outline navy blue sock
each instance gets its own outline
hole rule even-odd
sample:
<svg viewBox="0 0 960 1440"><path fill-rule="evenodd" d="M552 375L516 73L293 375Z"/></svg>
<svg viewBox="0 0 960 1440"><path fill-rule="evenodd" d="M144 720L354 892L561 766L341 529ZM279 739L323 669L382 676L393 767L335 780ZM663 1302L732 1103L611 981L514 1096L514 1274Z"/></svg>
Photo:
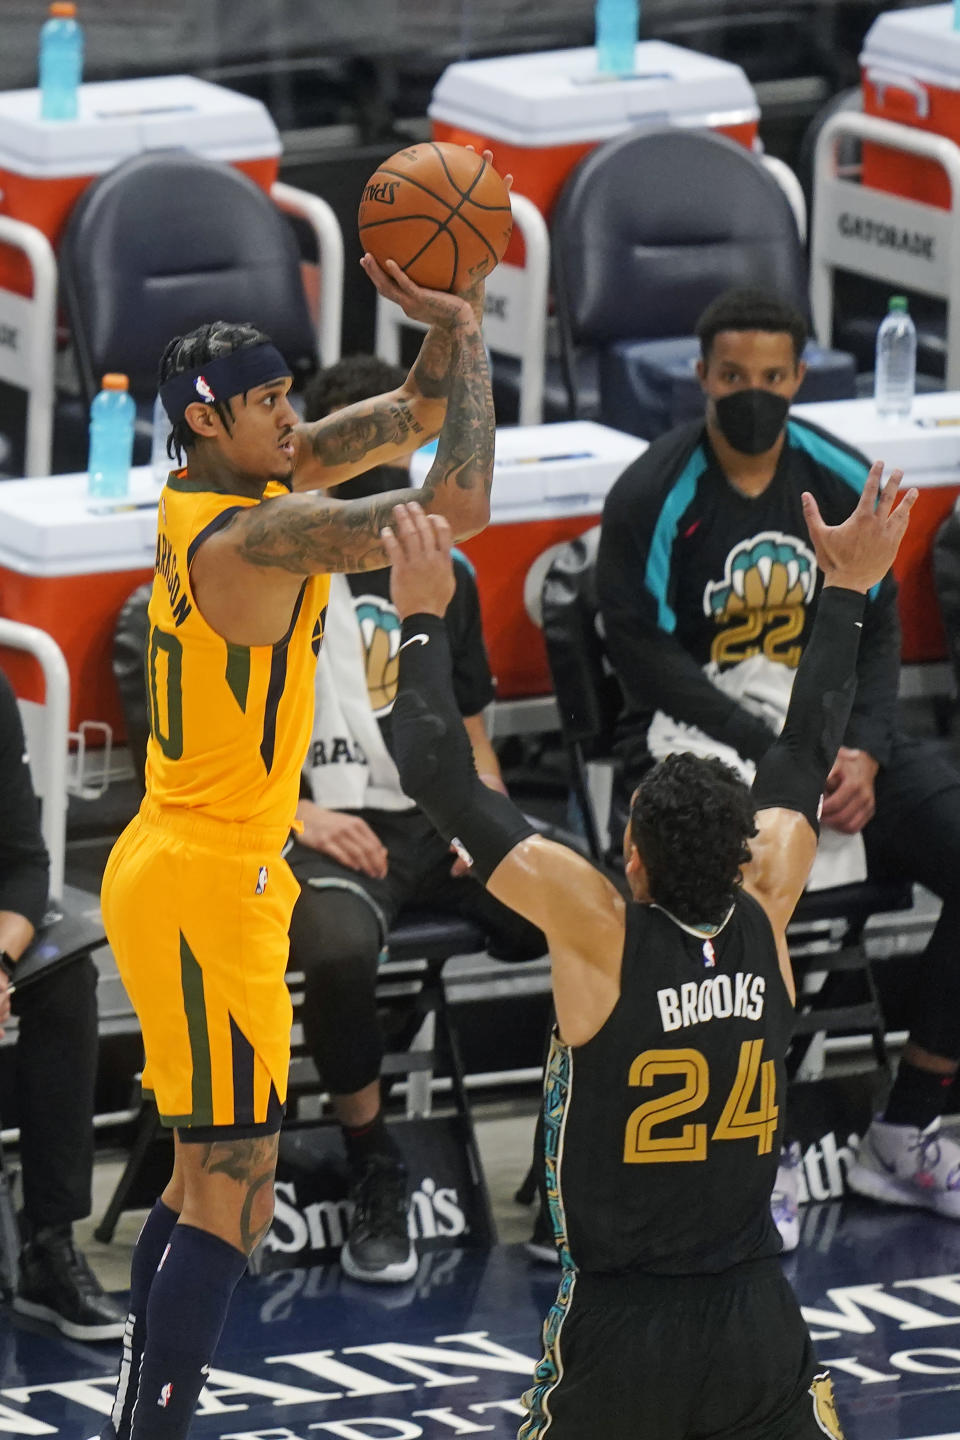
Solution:
<svg viewBox="0 0 960 1440"><path fill-rule="evenodd" d="M116 1396L110 1422L100 1440L129 1440L131 1416L136 1395L136 1378L139 1373L146 1330L146 1308L151 1285L179 1215L158 1199L143 1225L132 1256L130 1296Z"/></svg>
<svg viewBox="0 0 960 1440"><path fill-rule="evenodd" d="M247 1264L247 1257L221 1238L182 1222L175 1226L168 1249L151 1285L146 1314L146 1336L131 1429L132 1440L183 1440L187 1436L195 1406L223 1328L232 1295Z"/></svg>

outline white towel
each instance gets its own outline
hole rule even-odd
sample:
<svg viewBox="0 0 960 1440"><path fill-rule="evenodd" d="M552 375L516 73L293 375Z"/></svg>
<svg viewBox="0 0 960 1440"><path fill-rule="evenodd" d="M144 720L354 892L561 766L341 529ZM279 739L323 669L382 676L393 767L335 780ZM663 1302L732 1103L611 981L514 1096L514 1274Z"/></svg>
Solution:
<svg viewBox="0 0 960 1440"><path fill-rule="evenodd" d="M326 809L368 809L400 811L414 808L414 802L403 794L397 769L387 749L372 703L368 685L366 649L348 580L345 575L333 574L316 676L314 728L304 770L315 802ZM399 623L394 642L399 649Z"/></svg>
<svg viewBox="0 0 960 1440"><path fill-rule="evenodd" d="M782 664L770 661L765 655L757 655L723 671L711 663L704 671L712 683L769 724L778 732L782 729L796 671ZM648 730L648 747L655 760L665 758L668 754L686 751L702 756L715 756L737 770L748 784L752 784L756 767L752 761L742 758L735 750L717 741L698 728L678 722L658 709ZM806 888L814 890L865 880L867 874L865 848L861 834L847 835L823 826L817 853Z"/></svg>

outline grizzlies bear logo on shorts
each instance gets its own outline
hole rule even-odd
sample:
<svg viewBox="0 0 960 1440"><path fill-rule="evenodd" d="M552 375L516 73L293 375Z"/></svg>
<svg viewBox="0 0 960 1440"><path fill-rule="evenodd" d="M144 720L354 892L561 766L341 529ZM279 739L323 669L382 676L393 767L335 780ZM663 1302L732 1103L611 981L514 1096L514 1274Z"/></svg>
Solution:
<svg viewBox="0 0 960 1440"><path fill-rule="evenodd" d="M814 1416L818 1426L825 1434L837 1440L844 1440L837 1413L831 1377L827 1371L814 1376L809 1392L813 1400Z"/></svg>

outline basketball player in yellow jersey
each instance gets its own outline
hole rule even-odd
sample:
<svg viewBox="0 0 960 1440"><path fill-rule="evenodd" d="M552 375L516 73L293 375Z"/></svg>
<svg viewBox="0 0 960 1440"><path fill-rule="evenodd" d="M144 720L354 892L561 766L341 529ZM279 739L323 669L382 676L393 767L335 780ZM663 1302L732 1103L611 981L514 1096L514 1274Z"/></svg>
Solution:
<svg viewBox="0 0 960 1440"><path fill-rule="evenodd" d="M188 460L162 490L146 662L151 716L144 805L114 847L104 877L102 903L107 934L142 1027L146 1056L144 1082L175 1138L174 1174L144 1226L132 1261L131 1300L116 1400L103 1437L113 1440L180 1440L185 1434L236 1283L271 1221L277 1142L286 1090L291 1009L284 979L288 927L298 887L281 854L295 816L300 770L311 731L314 663L322 641L329 572L376 568L387 563L380 532L398 503L416 497L464 538L487 524L493 463L494 417L480 324L482 281L467 296L427 291L365 256L364 267L379 291L430 327L414 367L400 389L303 426L288 399L291 372L266 335L252 327L212 323L170 343L160 363L160 392L172 426L170 448ZM437 457L423 487L347 502L326 498L322 490L408 453L439 432Z"/></svg>

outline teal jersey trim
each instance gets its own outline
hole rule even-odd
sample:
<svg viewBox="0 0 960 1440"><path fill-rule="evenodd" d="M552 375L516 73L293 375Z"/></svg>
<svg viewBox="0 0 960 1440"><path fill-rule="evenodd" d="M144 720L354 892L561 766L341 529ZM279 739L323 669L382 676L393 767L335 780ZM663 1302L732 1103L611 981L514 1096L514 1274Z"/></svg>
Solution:
<svg viewBox="0 0 960 1440"><path fill-rule="evenodd" d="M671 568L671 554L681 516L693 500L699 479L707 468L707 458L702 446L697 446L667 496L659 515L653 534L645 574L645 585L657 603L658 611L657 622L660 629L672 635L676 629L677 617L668 600L668 587Z"/></svg>

